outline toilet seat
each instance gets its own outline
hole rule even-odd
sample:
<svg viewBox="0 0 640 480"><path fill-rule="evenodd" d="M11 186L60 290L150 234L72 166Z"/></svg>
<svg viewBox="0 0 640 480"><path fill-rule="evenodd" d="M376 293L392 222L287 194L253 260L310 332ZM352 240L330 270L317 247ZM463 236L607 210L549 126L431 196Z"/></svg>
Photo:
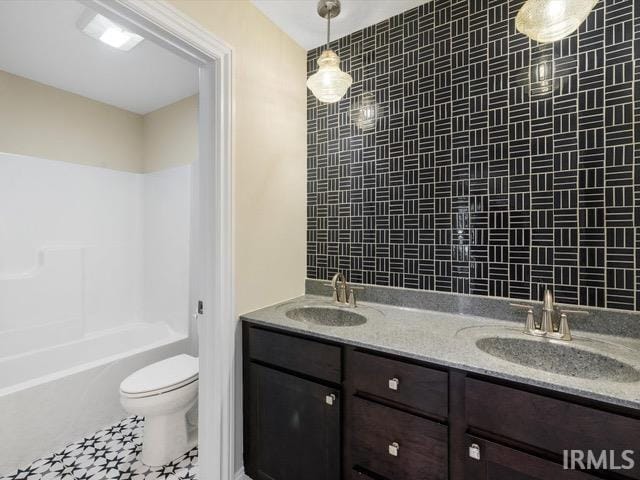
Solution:
<svg viewBox="0 0 640 480"><path fill-rule="evenodd" d="M141 369L128 376L120 385L120 391L122 395L131 398L140 398L158 395L172 391L185 386L198 380L198 359L185 354L181 354L155 363Z"/></svg>

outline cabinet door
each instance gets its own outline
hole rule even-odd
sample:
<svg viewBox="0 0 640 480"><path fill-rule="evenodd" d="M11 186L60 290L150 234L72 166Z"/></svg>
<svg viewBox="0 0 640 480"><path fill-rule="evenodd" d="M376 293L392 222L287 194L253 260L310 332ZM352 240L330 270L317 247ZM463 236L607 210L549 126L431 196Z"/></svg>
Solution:
<svg viewBox="0 0 640 480"><path fill-rule="evenodd" d="M638 451L640 444L640 419L635 418L573 403L569 401L550 397L540 393L532 393L515 388L467 377L465 383L466 416L469 427L526 445L541 449L561 457L565 450L592 450L596 455L613 450L619 461L622 453L626 450ZM640 463L636 458L635 466L628 470L617 470L615 474L640 480Z"/></svg>
<svg viewBox="0 0 640 480"><path fill-rule="evenodd" d="M596 478L583 472L571 470L564 470L561 465L485 440L465 435L465 480L597 480ZM479 455L479 459L472 458L470 448Z"/></svg>
<svg viewBox="0 0 640 480"><path fill-rule="evenodd" d="M250 364L249 456L248 475L255 480L335 480L340 478L340 398L339 391L307 380L256 364Z"/></svg>

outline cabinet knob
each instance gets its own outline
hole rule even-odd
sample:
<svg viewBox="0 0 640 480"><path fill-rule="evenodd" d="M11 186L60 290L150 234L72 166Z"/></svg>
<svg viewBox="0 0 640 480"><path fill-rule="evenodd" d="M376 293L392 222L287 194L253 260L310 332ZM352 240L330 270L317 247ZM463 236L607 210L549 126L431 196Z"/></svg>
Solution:
<svg viewBox="0 0 640 480"><path fill-rule="evenodd" d="M480 451L480 447L479 445L474 443L474 444L470 445L468 449L468 453L469 457L476 460L480 460L481 456Z"/></svg>
<svg viewBox="0 0 640 480"><path fill-rule="evenodd" d="M397 457L399 452L399 444L396 442L392 442L388 447L388 453L392 456Z"/></svg>
<svg viewBox="0 0 640 480"><path fill-rule="evenodd" d="M328 405L332 406L336 400L336 395L334 394L330 394L325 397L325 401Z"/></svg>
<svg viewBox="0 0 640 480"><path fill-rule="evenodd" d="M389 379L388 384L388 388L391 390L397 391L399 387L399 379L394 377L395 378Z"/></svg>

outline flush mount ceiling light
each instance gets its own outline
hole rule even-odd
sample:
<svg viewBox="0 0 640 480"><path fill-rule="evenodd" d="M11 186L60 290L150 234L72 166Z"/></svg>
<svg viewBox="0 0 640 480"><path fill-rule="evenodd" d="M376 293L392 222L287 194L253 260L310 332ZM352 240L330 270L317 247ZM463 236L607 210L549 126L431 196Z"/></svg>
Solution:
<svg viewBox="0 0 640 480"><path fill-rule="evenodd" d="M331 18L337 17L341 8L339 0L320 0L317 9L319 15L323 18L327 18L327 43L326 48L322 53L317 62L319 67L318 71L307 80L307 86L318 100L325 103L334 103L340 100L346 93L352 82L352 77L340 69L340 59L337 54L329 48Z"/></svg>
<svg viewBox="0 0 640 480"><path fill-rule="evenodd" d="M527 0L518 13L516 19L516 27L518 31L541 43L553 42L562 39L576 31L592 10L599 0Z"/></svg>
<svg viewBox="0 0 640 480"><path fill-rule="evenodd" d="M77 23L78 28L87 35L104 43L114 48L124 51L129 51L142 41L143 37L127 30L116 24L102 15L87 9Z"/></svg>

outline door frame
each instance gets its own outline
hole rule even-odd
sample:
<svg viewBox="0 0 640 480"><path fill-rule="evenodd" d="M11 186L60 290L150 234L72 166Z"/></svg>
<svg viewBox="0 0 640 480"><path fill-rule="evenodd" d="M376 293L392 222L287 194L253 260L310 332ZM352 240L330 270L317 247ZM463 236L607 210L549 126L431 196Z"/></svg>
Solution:
<svg viewBox="0 0 640 480"><path fill-rule="evenodd" d="M233 165L232 160L233 50L208 30L165 0L81 0L84 4L199 66L199 157L194 165L192 185L194 192L192 239L191 314L198 319L199 370L199 477L208 480L232 480L235 475L235 446L234 351L237 316L235 312L233 245ZM200 299L204 304L204 314L197 315L197 303Z"/></svg>

